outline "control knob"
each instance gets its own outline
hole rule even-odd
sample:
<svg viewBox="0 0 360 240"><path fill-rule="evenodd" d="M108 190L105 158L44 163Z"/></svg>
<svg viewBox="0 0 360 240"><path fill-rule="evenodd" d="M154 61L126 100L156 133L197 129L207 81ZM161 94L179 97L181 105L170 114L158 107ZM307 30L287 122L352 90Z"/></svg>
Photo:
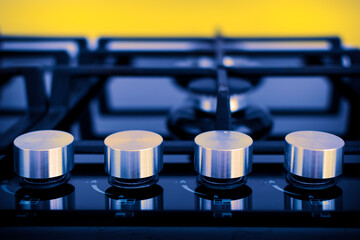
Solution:
<svg viewBox="0 0 360 240"><path fill-rule="evenodd" d="M336 178L343 172L343 148L345 144L341 138L332 134L316 131L298 131L288 134L285 138L285 156L284 167L289 173L287 177L287 180L296 187L308 189L321 189L330 187L336 184Z"/></svg>
<svg viewBox="0 0 360 240"><path fill-rule="evenodd" d="M68 181L70 177L70 172L74 166L74 150L73 145L74 137L70 134L66 132L54 130L43 130L39 131L34 131L21 135L14 140L14 169L16 174L20 177L19 180L20 185L30 188L49 188L58 186Z"/></svg>
<svg viewBox="0 0 360 240"><path fill-rule="evenodd" d="M216 130L199 134L195 139L195 152L194 159L195 169L199 174L198 179L200 183L208 187L212 188L229 189L241 186L246 182L245 176L251 172L252 168L252 147L253 141L251 137L245 134L239 132L233 131Z"/></svg>
<svg viewBox="0 0 360 240"><path fill-rule="evenodd" d="M163 139L160 135L153 132L140 130L129 130L115 133L109 136L104 140L105 148L105 170L109 177L109 183L115 187L126 188L137 188L146 187L155 184L158 180L158 174L161 170L163 166L163 160L162 147Z"/></svg>

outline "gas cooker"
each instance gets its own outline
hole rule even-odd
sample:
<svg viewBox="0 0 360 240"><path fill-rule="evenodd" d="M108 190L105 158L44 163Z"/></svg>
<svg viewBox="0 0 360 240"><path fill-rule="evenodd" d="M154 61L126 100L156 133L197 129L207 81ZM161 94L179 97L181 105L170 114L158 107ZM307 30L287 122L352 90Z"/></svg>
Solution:
<svg viewBox="0 0 360 240"><path fill-rule="evenodd" d="M134 232L154 231L160 227L171 232L174 227L184 232L191 231L211 232L209 227L225 227L229 230L271 229L272 234L287 237L297 232L301 233L327 230L326 236L336 238L340 234L349 237L359 236L359 223L354 221L359 213L359 145L358 110L359 50L343 48L340 39L335 37L309 38L228 38L219 36L211 38L100 38L92 45L84 38L8 37L3 35L0 39L1 80L1 120L4 127L1 131L1 181L0 200L1 222L4 232L16 236L11 227L21 227L25 232L34 233L28 226L46 228L77 226L79 232L84 233L83 227L114 226L132 227ZM21 187L14 171L13 140L26 132L55 129L71 133L74 137L74 168L67 183L47 190ZM345 141L343 173L338 177L336 185L320 190L305 190L292 186L286 179L288 174L284 167L285 135L300 130L322 131L337 135ZM159 173L158 182L151 186L138 189L125 189L112 186L104 169L104 139L111 134L125 130L145 130L159 133L163 139L163 168ZM254 139L253 145L252 168L244 185L230 189L216 189L205 187L199 181L194 165L194 136L213 129L246 133ZM289 233L283 233L284 227L291 229Z"/></svg>

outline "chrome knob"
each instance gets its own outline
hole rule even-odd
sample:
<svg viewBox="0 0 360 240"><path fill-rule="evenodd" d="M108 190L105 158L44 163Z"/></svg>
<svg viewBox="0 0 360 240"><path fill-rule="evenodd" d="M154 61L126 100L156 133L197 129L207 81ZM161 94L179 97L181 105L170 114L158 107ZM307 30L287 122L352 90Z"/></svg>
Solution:
<svg viewBox="0 0 360 240"><path fill-rule="evenodd" d="M223 184L232 184L232 180L236 180L245 176L251 172L252 166L252 147L253 141L251 137L245 134L239 132L231 131L216 130L202 133L195 138L195 152L194 159L195 169L199 174L201 176L205 178L201 179L215 184L225 183ZM223 180L230 180L224 182Z"/></svg>
<svg viewBox="0 0 360 240"><path fill-rule="evenodd" d="M15 172L20 178L20 184L35 188L45 188L57 186L62 183L66 182L70 177L69 173L74 168L74 152L73 145L74 137L70 134L66 132L54 130L44 130L40 131L29 132L18 137L14 140L14 168Z"/></svg>
<svg viewBox="0 0 360 240"><path fill-rule="evenodd" d="M109 175L109 183L114 186L127 188L148 186L157 182L158 178L158 174L161 170L163 166L163 161L162 146L163 138L158 134L149 131L137 130L130 131L117 132L109 136L104 140L105 148L105 170Z"/></svg>
<svg viewBox="0 0 360 240"><path fill-rule="evenodd" d="M324 182L320 180L329 180L341 175L343 168L343 148L345 144L341 138L332 134L316 131L298 131L288 134L285 138L285 156L284 167L290 174L294 175L292 179L296 182L301 182L306 185L322 185ZM315 179L313 181L308 179Z"/></svg>

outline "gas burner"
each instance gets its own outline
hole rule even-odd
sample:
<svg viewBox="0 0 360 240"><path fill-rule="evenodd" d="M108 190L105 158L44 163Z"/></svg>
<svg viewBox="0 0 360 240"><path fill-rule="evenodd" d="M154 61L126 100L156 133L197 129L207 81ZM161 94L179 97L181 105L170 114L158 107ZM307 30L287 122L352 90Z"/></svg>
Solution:
<svg viewBox="0 0 360 240"><path fill-rule="evenodd" d="M194 103L195 108L200 111L208 113L216 114L217 104L217 91L216 80L209 78L204 78L195 80L189 83L188 88L191 94L190 98L191 98ZM230 94L230 108L231 112L236 112L242 110L248 106L247 92L252 88L251 84L247 81L242 79L236 78L228 78Z"/></svg>
<svg viewBox="0 0 360 240"><path fill-rule="evenodd" d="M215 80L210 78L203 78L191 81L188 85L188 90L191 96L179 107L175 108L171 111L167 122L168 127L175 136L182 139L192 139L197 135L203 132L209 131L214 129L215 125L217 105L217 84ZM245 133L256 139L262 138L268 134L272 127L272 118L267 110L258 106L249 104L248 99L248 92L253 88L249 81L238 78L228 78L230 94L230 108L232 120L232 130Z"/></svg>

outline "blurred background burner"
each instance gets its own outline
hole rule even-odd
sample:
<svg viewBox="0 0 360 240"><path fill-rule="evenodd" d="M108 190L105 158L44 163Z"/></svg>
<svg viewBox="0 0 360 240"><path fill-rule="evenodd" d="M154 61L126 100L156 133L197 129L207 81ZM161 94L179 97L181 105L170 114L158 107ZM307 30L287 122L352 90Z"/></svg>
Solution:
<svg viewBox="0 0 360 240"><path fill-rule="evenodd" d="M217 106L217 84L216 79L206 78L192 80L187 87L190 94L189 98L183 102L183 104L173 109L170 113L167 123L170 130L177 138L190 140L201 133L215 129L216 114ZM230 95L230 105L232 128L231 130L238 131L249 135L255 139L259 139L265 136L270 132L272 125L272 119L269 112L265 109L249 103L248 97L248 93L252 88L252 84L246 80L238 78L229 78L228 80Z"/></svg>
<svg viewBox="0 0 360 240"><path fill-rule="evenodd" d="M213 127L214 114L198 104L210 102L216 93L216 78L211 72L216 66L214 38L137 38L105 37L97 39L95 46L86 38L28 37L1 37L0 62L3 77L0 90L0 122L3 127L0 131L3 141L17 136L26 129L35 128L43 128L43 124L33 127L46 112L48 104L53 101L51 109L53 120L42 121L50 126L69 130L77 140L102 139L116 131L137 129L153 131L160 134L166 139L192 139L186 133L198 132L200 128ZM328 72L307 71L312 69L331 68L347 68L356 67L359 61L358 49L343 48L340 38L333 37L313 38L235 38L221 37L222 47L224 53L221 63L228 72L230 92L234 103L247 103L245 108L232 112L234 130L248 133L255 139L279 140L292 131L307 129L329 132L347 139L357 139L359 134L356 115L353 110L356 106L357 78L354 74L342 76ZM113 67L136 69L141 69L142 73L130 73L102 75L99 71L89 76L74 75L67 66L71 66L75 69L89 66L93 69L104 67L104 72ZM240 87L240 94L232 82L234 79L247 82L252 86L248 89ZM199 83L206 79L211 83L208 89L199 91ZM44 66L35 74L22 67ZM351 87L352 94L343 94L347 89L343 84ZM60 116L58 120L55 112L61 110ZM197 122L201 122L200 126L192 123L194 118ZM164 71L160 74L151 73L159 70ZM61 71L55 69L59 66L63 67ZM180 120L187 123L177 125ZM14 66L19 69L10 71ZM98 92L92 95L90 90ZM306 71L298 71L305 67ZM18 122L23 122L20 128Z"/></svg>

